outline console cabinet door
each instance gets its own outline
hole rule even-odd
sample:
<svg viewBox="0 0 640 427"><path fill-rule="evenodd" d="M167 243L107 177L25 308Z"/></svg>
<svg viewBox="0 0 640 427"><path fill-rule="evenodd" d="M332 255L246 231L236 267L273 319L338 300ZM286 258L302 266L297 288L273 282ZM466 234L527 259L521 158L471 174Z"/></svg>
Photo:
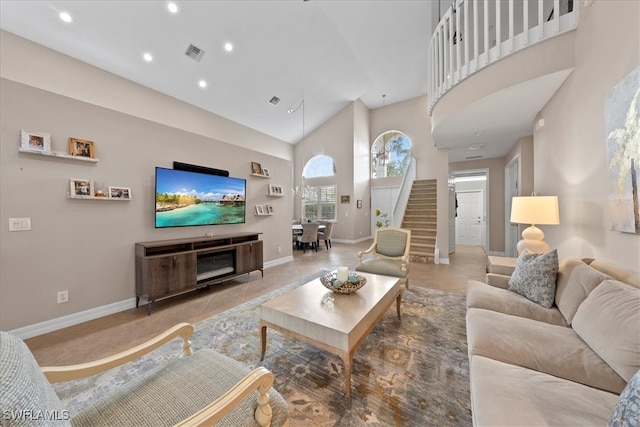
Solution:
<svg viewBox="0 0 640 427"><path fill-rule="evenodd" d="M151 258L147 259L147 287L149 294L149 299L152 300L195 288L196 282L196 255L192 253L187 254L179 254L155 258Z"/></svg>
<svg viewBox="0 0 640 427"><path fill-rule="evenodd" d="M256 241L254 242L248 243L237 246L236 259L236 270L237 274L242 274L257 270L262 270L263 266L263 241Z"/></svg>

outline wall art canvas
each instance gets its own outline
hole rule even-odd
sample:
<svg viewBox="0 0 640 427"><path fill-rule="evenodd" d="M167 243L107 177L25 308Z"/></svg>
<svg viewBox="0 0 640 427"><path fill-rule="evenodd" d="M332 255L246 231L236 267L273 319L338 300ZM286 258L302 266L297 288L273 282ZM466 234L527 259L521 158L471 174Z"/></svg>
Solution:
<svg viewBox="0 0 640 427"><path fill-rule="evenodd" d="M609 190L609 196L608 200L612 229L617 231L640 234L640 208L638 198L638 190L640 183L640 67L634 70L607 93L605 101L605 127Z"/></svg>

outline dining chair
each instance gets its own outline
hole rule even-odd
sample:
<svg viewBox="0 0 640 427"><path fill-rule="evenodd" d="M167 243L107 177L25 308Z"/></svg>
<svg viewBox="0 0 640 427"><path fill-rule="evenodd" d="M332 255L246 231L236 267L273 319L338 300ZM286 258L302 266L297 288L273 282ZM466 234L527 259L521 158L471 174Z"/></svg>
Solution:
<svg viewBox="0 0 640 427"><path fill-rule="evenodd" d="M298 237L298 243L302 245L304 254L306 252L306 248L310 243L313 250L314 248L317 253L318 249L318 233L319 223L303 223L302 226L303 230L302 235Z"/></svg>
<svg viewBox="0 0 640 427"><path fill-rule="evenodd" d="M326 248L329 249L332 247L331 242L332 231L334 223L332 222L324 222L323 225L325 226L324 230L319 230L318 235L318 239L320 240L324 240Z"/></svg>

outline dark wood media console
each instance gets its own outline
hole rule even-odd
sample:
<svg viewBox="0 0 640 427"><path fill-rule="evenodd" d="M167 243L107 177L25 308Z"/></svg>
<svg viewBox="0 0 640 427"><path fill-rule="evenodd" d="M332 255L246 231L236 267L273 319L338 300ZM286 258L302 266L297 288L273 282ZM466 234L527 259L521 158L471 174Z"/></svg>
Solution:
<svg viewBox="0 0 640 427"><path fill-rule="evenodd" d="M250 272L260 270L263 277L263 241L258 238L261 233L246 233L146 242L135 243L136 269L136 308L141 298L146 299L150 315L152 303L160 299L222 282Z"/></svg>

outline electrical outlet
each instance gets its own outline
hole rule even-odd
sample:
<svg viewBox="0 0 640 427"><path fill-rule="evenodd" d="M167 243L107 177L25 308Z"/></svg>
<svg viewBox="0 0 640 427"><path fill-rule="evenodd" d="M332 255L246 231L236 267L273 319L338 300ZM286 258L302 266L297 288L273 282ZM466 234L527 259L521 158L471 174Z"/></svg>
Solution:
<svg viewBox="0 0 640 427"><path fill-rule="evenodd" d="M277 253L281 253L282 250L280 246L278 246L277 249Z"/></svg>
<svg viewBox="0 0 640 427"><path fill-rule="evenodd" d="M69 301L69 291L67 290L63 290L65 291L59 291L57 294L57 302L58 304L65 303Z"/></svg>

